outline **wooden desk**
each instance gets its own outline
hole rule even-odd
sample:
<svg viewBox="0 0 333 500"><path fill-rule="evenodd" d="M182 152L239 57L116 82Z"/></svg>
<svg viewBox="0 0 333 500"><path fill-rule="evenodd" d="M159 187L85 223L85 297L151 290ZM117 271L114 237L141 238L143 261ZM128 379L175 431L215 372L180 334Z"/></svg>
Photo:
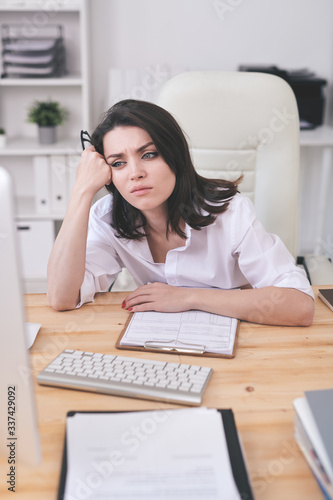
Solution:
<svg viewBox="0 0 333 500"><path fill-rule="evenodd" d="M138 357L197 364L213 367L214 372L204 397L203 406L233 409L237 425L243 444L253 490L257 500L293 499L314 500L323 498L314 478L294 439L293 408L292 403L295 398L303 395L305 390L321 389L333 387L333 314L317 297L314 324L310 328L272 327L241 322L236 357L232 360L149 353L134 353ZM134 352L114 350L114 344L129 313L120 308L126 293L110 293L97 295L95 302L84 306L79 310L64 312L55 312L48 306L45 295L26 295L27 321L42 323L42 328L31 350L34 377L60 352L66 348L133 356ZM14 499L54 500L56 496L62 454L66 412L70 410L127 410L167 408L175 405L68 390L44 387L36 384L37 405L42 443L43 463L35 469L19 466L17 474L17 489ZM9 498L4 479L9 464L2 458L0 464L0 497ZM313 287L316 295L318 287Z"/></svg>

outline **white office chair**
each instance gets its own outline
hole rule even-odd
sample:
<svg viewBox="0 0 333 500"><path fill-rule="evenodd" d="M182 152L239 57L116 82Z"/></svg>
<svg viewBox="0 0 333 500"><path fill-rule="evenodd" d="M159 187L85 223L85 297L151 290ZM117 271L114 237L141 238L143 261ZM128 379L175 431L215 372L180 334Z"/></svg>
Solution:
<svg viewBox="0 0 333 500"><path fill-rule="evenodd" d="M158 104L171 112L187 135L194 164L200 174L207 177L234 179L243 173L244 179L240 186L240 191L251 198L254 203L258 217L268 231L279 235L293 256L297 258L299 162L299 123L298 110L294 94L291 88L283 79L269 74L258 73L212 71L192 71L179 74L164 84L159 97ZM307 256L305 260L310 259L311 283L316 284L333 283L333 266L320 256ZM319 271L324 265L324 272Z"/></svg>

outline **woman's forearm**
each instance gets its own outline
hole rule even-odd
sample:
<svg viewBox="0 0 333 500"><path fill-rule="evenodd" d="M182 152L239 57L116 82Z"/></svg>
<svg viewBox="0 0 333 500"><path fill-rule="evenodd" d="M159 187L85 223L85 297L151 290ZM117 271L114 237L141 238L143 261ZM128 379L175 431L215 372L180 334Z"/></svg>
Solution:
<svg viewBox="0 0 333 500"><path fill-rule="evenodd" d="M95 151L94 147L90 147L83 151L77 170L76 181L69 202L68 209L50 256L48 267L48 290L47 295L50 303L56 310L74 309L78 303L80 296L80 288L84 279L86 252L86 246L90 208L94 195L106 184L110 184L112 176L110 167L105 161L104 157Z"/></svg>
<svg viewBox="0 0 333 500"><path fill-rule="evenodd" d="M149 311L172 312L178 312L190 310L200 310L257 323L274 325L297 326L308 326L312 323L314 311L314 301L310 296L296 289L271 286L258 289L225 290L206 288L188 288L173 286L156 282L139 287L128 294L123 303L123 307L133 312Z"/></svg>
<svg viewBox="0 0 333 500"><path fill-rule="evenodd" d="M306 294L296 289L270 286L259 289L227 290L198 289L188 290L189 294L188 298L191 309L199 309L256 323L275 325L296 326L308 326L312 323L314 312L314 302L312 298Z"/></svg>
<svg viewBox="0 0 333 500"><path fill-rule="evenodd" d="M69 203L67 211L50 256L48 266L48 289L47 293L48 299L52 307L58 310L72 309L75 308L79 301L80 288L84 278L85 266L87 233L88 229L89 212L92 200L92 196L81 192L79 188L74 187Z"/></svg>

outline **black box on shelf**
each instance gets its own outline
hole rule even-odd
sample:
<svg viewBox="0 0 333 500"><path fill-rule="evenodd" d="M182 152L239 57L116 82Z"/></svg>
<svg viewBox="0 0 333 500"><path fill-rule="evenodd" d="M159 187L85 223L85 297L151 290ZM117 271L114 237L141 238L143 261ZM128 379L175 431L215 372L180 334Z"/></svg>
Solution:
<svg viewBox="0 0 333 500"><path fill-rule="evenodd" d="M47 31L53 30L56 35L50 36L46 36L32 37L22 36L22 25L11 25L5 24L1 26L2 50L2 61L3 67L2 78L39 78L60 77L66 74L66 64L65 49L63 37L63 27L59 25L48 25Z"/></svg>
<svg viewBox="0 0 333 500"><path fill-rule="evenodd" d="M295 71L288 71L281 69L276 66L254 66L242 65L238 67L240 71L258 72L269 73L281 77L290 85L294 92L298 107L301 129L313 129L322 124L324 120L325 100L323 89L327 84L327 80L318 77L312 72L306 69L302 69Z"/></svg>

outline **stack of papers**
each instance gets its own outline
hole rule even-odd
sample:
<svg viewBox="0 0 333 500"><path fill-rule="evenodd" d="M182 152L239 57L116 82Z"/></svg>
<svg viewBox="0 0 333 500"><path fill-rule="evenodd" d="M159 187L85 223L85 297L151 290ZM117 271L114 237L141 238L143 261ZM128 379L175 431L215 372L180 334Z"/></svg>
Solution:
<svg viewBox="0 0 333 500"><path fill-rule="evenodd" d="M48 27L57 29L57 35L50 38L27 38L24 34L24 24L20 25L4 25L2 31L2 42L3 50L2 54L3 72L2 77L9 77L13 78L22 77L35 77L62 76L66 73L65 66L65 49L62 34L62 26L53 25Z"/></svg>
<svg viewBox="0 0 333 500"><path fill-rule="evenodd" d="M309 391L305 392L305 397L296 399L294 405L296 411L295 428L295 437L317 480L324 494L326 499L333 500L333 434L332 430L333 416L333 389L325 389L327 390Z"/></svg>
<svg viewBox="0 0 333 500"><path fill-rule="evenodd" d="M133 500L138 499L182 500L186 498L193 500L241 500L233 475L225 435L220 413L214 409L199 408L194 409L120 413L76 413L67 420L67 475L64 499L71 500L76 498Z"/></svg>

